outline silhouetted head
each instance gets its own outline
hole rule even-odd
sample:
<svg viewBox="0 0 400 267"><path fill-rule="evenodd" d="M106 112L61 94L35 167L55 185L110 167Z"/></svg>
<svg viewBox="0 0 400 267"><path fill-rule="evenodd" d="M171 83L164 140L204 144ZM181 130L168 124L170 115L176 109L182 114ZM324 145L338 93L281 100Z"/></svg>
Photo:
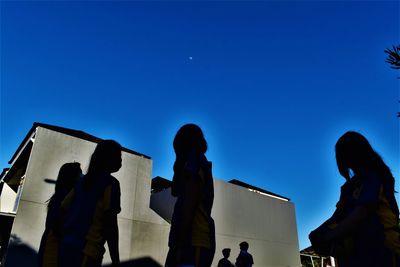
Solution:
<svg viewBox="0 0 400 267"><path fill-rule="evenodd" d="M230 248L224 248L222 251L222 253L224 257L225 258L229 258L231 250Z"/></svg>
<svg viewBox="0 0 400 267"><path fill-rule="evenodd" d="M391 176L391 174L389 170L381 158L374 150L368 141L364 136L359 133L353 131L349 131L342 135L337 142L335 147L336 153L336 158L338 169L341 175L347 179L351 179L351 173L358 174L367 171L374 171L380 174L387 174L388 170Z"/></svg>
<svg viewBox="0 0 400 267"><path fill-rule="evenodd" d="M74 163L66 163L60 168L57 179L55 188L55 192L61 191L69 191L73 188L81 174L82 174L82 171L80 167L80 163L76 162L72 162Z"/></svg>
<svg viewBox="0 0 400 267"><path fill-rule="evenodd" d="M48 208L53 207L54 203L55 196L59 196L60 200L64 198L68 192L72 190L82 173L82 171L80 167L80 163L76 162L72 163L67 163L63 164L59 171L55 187L55 192L52 197L48 200Z"/></svg>
<svg viewBox="0 0 400 267"><path fill-rule="evenodd" d="M249 244L245 241L244 241L240 243L239 246L241 250L247 251L249 247Z"/></svg>
<svg viewBox="0 0 400 267"><path fill-rule="evenodd" d="M116 172L122 167L121 150L122 148L120 144L113 140L104 140L99 142L94 151L91 158L88 170L88 174L104 173L108 173L108 174Z"/></svg>
<svg viewBox="0 0 400 267"><path fill-rule="evenodd" d="M173 144L174 150L176 154L177 158L186 158L189 153L204 154L207 150L207 143L205 139L202 131L200 127L194 124L186 124L180 128L177 133L174 139Z"/></svg>

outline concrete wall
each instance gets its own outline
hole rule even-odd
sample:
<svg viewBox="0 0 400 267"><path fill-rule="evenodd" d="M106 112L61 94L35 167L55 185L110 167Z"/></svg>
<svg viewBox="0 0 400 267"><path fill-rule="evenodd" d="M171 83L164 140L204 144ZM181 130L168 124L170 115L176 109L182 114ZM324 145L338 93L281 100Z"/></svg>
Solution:
<svg viewBox="0 0 400 267"><path fill-rule="evenodd" d="M230 247L232 251L230 260L234 261L239 251L238 244L245 240L249 242L250 246L249 252L254 255L255 267L266 266L271 267L300 266L294 204L258 194L241 187L215 179L215 199L213 211L213 216L216 222L217 238L217 250L214 262L214 267L222 256L220 251L226 247ZM120 260L125 261L142 257L150 257L163 265L168 249L167 245L170 225L165 221L172 212L174 201L167 190L152 196L152 210L150 205L152 161L143 157L123 152L122 157L122 167L119 172L112 174L120 181L121 189L121 202L122 210L118 217L120 240ZM54 192L54 184L45 183L45 179L56 179L59 169L64 163L76 161L81 163L82 170L86 172L90 157L97 144L38 126L27 169L20 202L12 230L12 234L16 235L24 244L37 251L44 228L47 209L46 202ZM111 261L107 253L104 263ZM36 266L36 262L31 260L32 266ZM158 215L154 210L158 211L162 216Z"/></svg>
<svg viewBox="0 0 400 267"><path fill-rule="evenodd" d="M81 163L82 169L85 173L96 144L91 142L44 128L38 126L35 139L28 164L21 198L12 232L25 244L37 251L44 228L47 209L46 202L54 192L54 184L45 183L44 179L52 179L56 180L59 169L64 163L76 161ZM122 152L122 167L118 172L113 174L120 182L121 188L121 206L122 210L118 217L120 236L120 256L122 261L144 256L149 256L162 263L167 249L160 249L159 239L166 240L170 226L153 211L149 208L150 198L152 161L146 158L125 152ZM105 262L109 262L109 257L107 252ZM32 266L36 266L36 262L32 262Z"/></svg>
<svg viewBox="0 0 400 267"><path fill-rule="evenodd" d="M216 179L214 179L214 185L215 195L212 213L216 226L217 249L213 265L216 266L218 261L222 256L221 252L223 248L232 248L230 260L234 262L239 252L239 248L238 244L243 241L247 241L250 246L249 251L253 256L256 267L266 267L301 266L299 253L297 231L294 204L290 202L284 201L267 196L252 192L245 188ZM156 210L165 220L170 220L175 202L175 198L171 197L169 189L152 195L151 204L152 209Z"/></svg>
<svg viewBox="0 0 400 267"><path fill-rule="evenodd" d="M297 229L294 204L290 202L277 199L256 193L252 192L245 188L219 180L215 180L215 199L212 216L213 214L216 224L216 231L220 240L217 245L220 251L225 247L231 247L233 255L237 255L239 242L246 240L250 245L250 251L253 255L255 266L301 266L299 253Z"/></svg>
<svg viewBox="0 0 400 267"><path fill-rule="evenodd" d="M14 206L16 201L17 193L12 190L7 184L4 184L1 192L0 199L0 212L3 213L15 213L13 212Z"/></svg>

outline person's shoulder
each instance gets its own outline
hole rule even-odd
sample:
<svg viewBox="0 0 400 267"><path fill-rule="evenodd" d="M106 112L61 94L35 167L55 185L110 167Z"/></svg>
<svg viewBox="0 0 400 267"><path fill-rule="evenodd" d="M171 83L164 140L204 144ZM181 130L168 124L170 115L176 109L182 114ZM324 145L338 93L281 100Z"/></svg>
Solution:
<svg viewBox="0 0 400 267"><path fill-rule="evenodd" d="M110 176L111 183L116 184L114 185L119 185L120 183L118 179L111 175Z"/></svg>
<svg viewBox="0 0 400 267"><path fill-rule="evenodd" d="M220 267L223 267L225 262L225 258L223 258L218 261L218 265L216 266Z"/></svg>
<svg viewBox="0 0 400 267"><path fill-rule="evenodd" d="M119 180L110 174L109 174L107 175L106 176L107 184L110 185L112 185L114 187L119 187L120 185L120 184Z"/></svg>

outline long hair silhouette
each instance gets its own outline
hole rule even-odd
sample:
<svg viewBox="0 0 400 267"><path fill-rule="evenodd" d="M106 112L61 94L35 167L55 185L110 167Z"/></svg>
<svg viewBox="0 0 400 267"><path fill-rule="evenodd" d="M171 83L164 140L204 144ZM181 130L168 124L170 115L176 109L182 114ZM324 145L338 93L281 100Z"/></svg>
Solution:
<svg viewBox="0 0 400 267"><path fill-rule="evenodd" d="M73 188L81 174L82 174L82 171L80 167L80 163L76 162L72 162L74 163L67 163L63 164L59 171L55 187L55 192L52 196L48 201L48 208L50 209L54 204L54 202L56 195L61 194L66 194Z"/></svg>
<svg viewBox="0 0 400 267"><path fill-rule="evenodd" d="M186 124L179 129L174 139L173 144L174 150L176 154L177 158L183 157L183 158L187 157L190 152L197 154L202 154L206 153L207 149L207 143L205 139L202 131L200 127L195 124L189 123L191 124Z"/></svg>
<svg viewBox="0 0 400 267"><path fill-rule="evenodd" d="M174 164L174 175L172 185L171 192L173 196L178 196L182 189L182 183L180 180L182 176L180 174L183 169L186 162L190 154L193 154L194 156L198 156L206 153L208 147L202 131L200 127L195 124L190 123L182 126L178 131L175 137L173 142L173 146L176 156L176 160Z"/></svg>
<svg viewBox="0 0 400 267"><path fill-rule="evenodd" d="M348 181L351 177L352 173L356 174L360 172L371 171L378 174L383 183L388 185L388 189L392 191L389 193L394 193L394 178L388 166L384 162L380 155L374 150L366 138L359 133L353 131L349 131L340 137L335 146L337 167L341 175Z"/></svg>

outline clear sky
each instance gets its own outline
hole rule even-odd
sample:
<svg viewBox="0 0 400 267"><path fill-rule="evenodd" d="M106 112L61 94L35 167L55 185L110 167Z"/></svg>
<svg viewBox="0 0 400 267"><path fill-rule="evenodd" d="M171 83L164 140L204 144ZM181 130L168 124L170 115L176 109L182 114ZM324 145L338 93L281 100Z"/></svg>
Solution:
<svg viewBox="0 0 400 267"><path fill-rule="evenodd" d="M386 64L383 50L399 42L399 1L367 1L215 2L153 2L121 1L117 2L1 1L1 108L0 167L4 167L34 122L42 122L85 131L98 137L115 139L126 147L151 156L153 160L153 175L171 178L174 158L171 141L181 124L192 122L202 127L209 145L208 157L213 163L214 176L224 180L237 179L290 198L295 202L300 248L309 246L308 233L332 214L339 195L340 186L344 181L335 168L334 145L338 137L348 130L356 130L365 135L391 168L398 179L399 173L398 85L397 73Z"/></svg>

